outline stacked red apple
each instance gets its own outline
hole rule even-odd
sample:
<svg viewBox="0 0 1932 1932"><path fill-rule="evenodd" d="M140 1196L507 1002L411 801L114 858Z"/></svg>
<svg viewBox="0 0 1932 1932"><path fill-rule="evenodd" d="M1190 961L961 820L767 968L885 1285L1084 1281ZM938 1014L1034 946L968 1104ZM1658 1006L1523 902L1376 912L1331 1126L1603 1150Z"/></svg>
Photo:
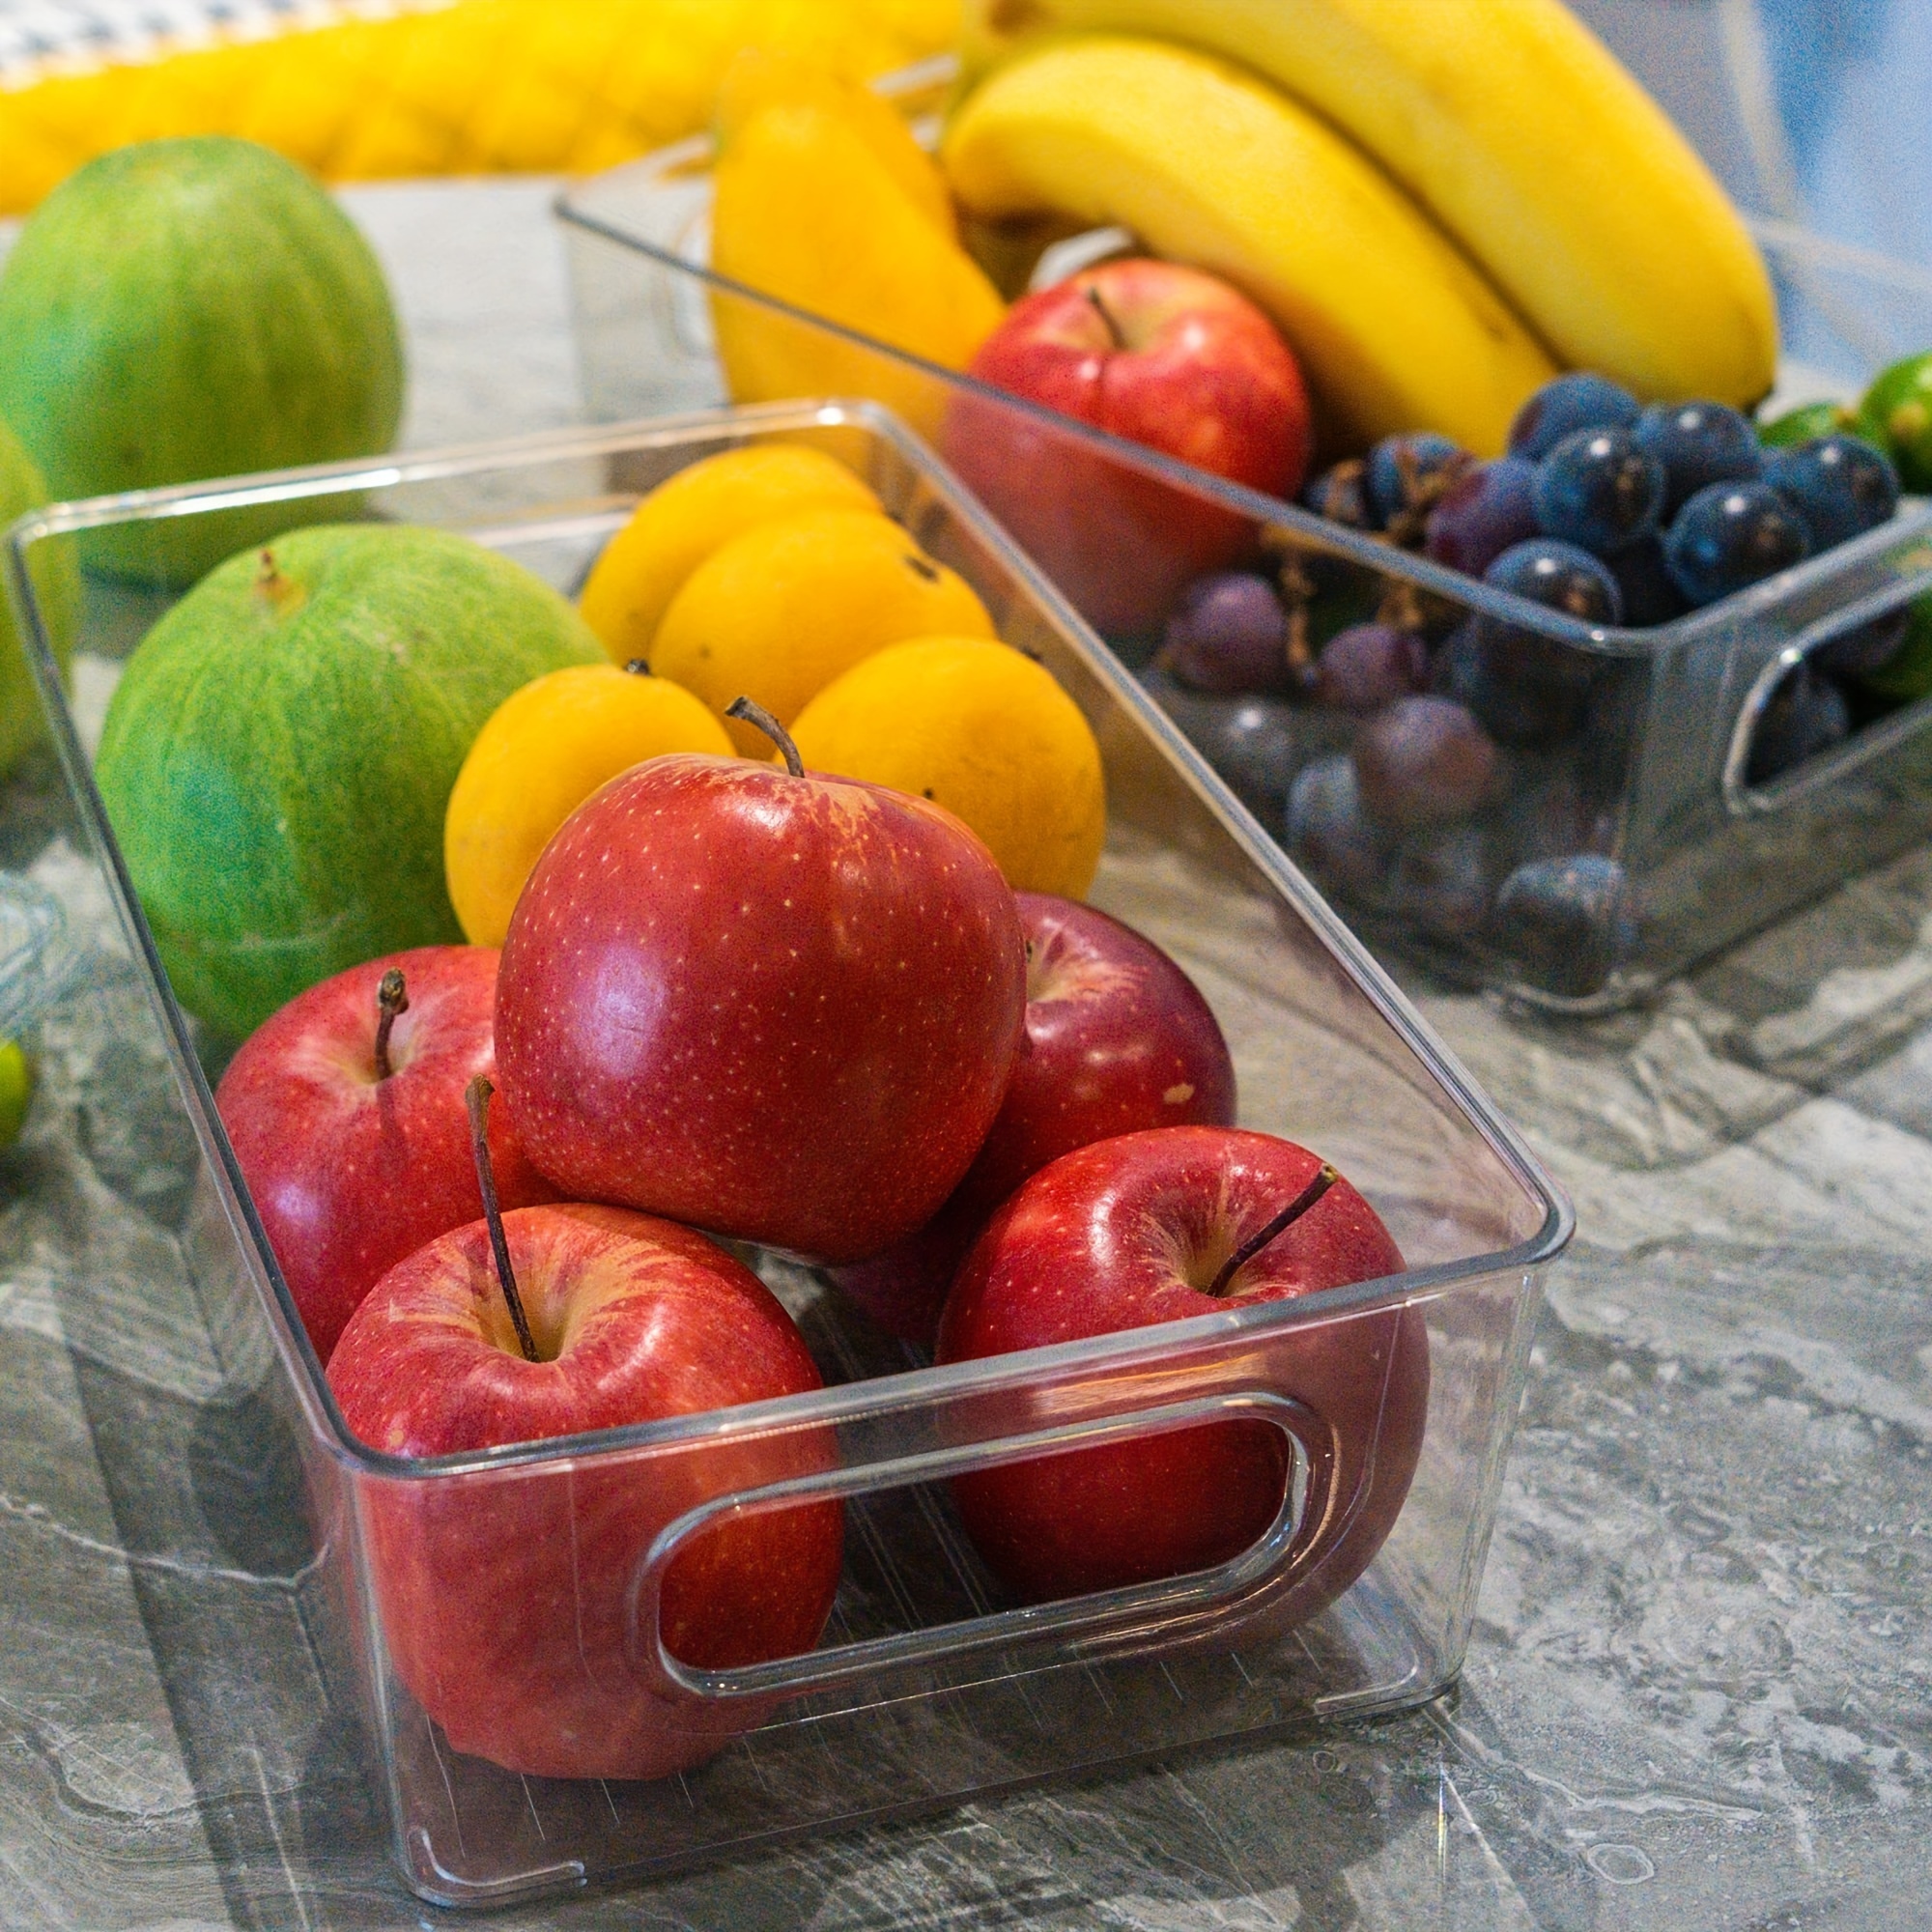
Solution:
<svg viewBox="0 0 1932 1932"><path fill-rule="evenodd" d="M1267 496L1292 501L1305 477L1314 440L1311 405L1297 359L1267 315L1225 280L1162 259L1131 257L1102 263L1023 298L980 347L968 372L988 384ZM1095 626L1112 637L1157 629L1188 582L1236 562L1254 543L1253 522L1184 488L1128 469L1037 415L964 396L950 409L943 432L945 453L965 480Z"/></svg>
<svg viewBox="0 0 1932 1932"><path fill-rule="evenodd" d="M246 1179L348 1428L373 1449L404 1459L458 1457L788 1396L820 1386L808 1348L777 1299L699 1229L825 1263L877 1317L953 1361L1309 1293L1400 1270L1403 1259L1369 1206L1312 1153L1235 1127L1235 1073L1201 993L1157 947L1092 908L1010 892L976 836L933 803L804 769L775 724L785 766L684 754L648 761L603 788L553 838L519 900L503 953L440 948L375 962L302 995L241 1049L216 1096ZM372 1485L367 1513L379 1612L397 1673L457 1748L536 1776L655 1776L702 1761L763 1709L692 1695L667 1664L714 1669L807 1651L820 1635L840 1572L842 1514L831 1500L703 1517L706 1503L830 1467L836 1449L823 1428L777 1422L764 1431L452 1471L403 1471ZM958 1485L961 1514L995 1571L1023 1597L1065 1595L1217 1563L1254 1542L1280 1510L1290 1473L1279 1435L1239 1421L988 1470ZM1365 1568L1401 1507L1420 1445L1428 1364L1419 1321L1388 1315L1291 1350L1299 1398L1330 1425L1321 1492L1347 1498L1307 1525L1297 1566L1332 1597Z"/></svg>

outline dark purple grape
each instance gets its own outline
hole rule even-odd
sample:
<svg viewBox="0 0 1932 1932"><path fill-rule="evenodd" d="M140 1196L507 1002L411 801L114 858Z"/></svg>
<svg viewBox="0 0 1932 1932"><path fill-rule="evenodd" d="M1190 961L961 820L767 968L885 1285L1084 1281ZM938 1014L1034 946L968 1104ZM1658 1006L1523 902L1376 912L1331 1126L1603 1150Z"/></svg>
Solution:
<svg viewBox="0 0 1932 1932"><path fill-rule="evenodd" d="M1637 448L1662 464L1668 480L1662 517L1667 524L1692 496L1719 482L1755 480L1761 473L1763 452L1751 424L1739 412L1720 404L1697 401L1676 406L1654 406L1644 411L1632 432Z"/></svg>
<svg viewBox="0 0 1932 1932"><path fill-rule="evenodd" d="M1628 954L1634 940L1625 870L1615 860L1593 853L1534 860L1512 872L1498 892L1491 929L1497 948L1515 960L1525 978L1540 988L1570 998L1584 998L1601 991L1620 958Z"/></svg>
<svg viewBox="0 0 1932 1932"><path fill-rule="evenodd" d="M1188 584L1167 624L1161 659L1179 681L1196 690L1221 694L1264 693L1285 689L1291 672L1287 658L1288 617L1279 596L1267 579L1249 573L1231 572L1206 576Z"/></svg>
<svg viewBox="0 0 1932 1932"><path fill-rule="evenodd" d="M1431 432L1387 437L1374 446L1367 460L1367 486L1370 507L1378 527L1388 527L1406 512L1426 511L1474 459L1450 439Z"/></svg>
<svg viewBox="0 0 1932 1932"><path fill-rule="evenodd" d="M1483 575L1485 582L1590 624L1616 625L1622 620L1621 600L1615 579L1603 561L1576 545L1548 536L1519 544L1492 560Z"/></svg>
<svg viewBox="0 0 1932 1932"><path fill-rule="evenodd" d="M1811 652L1808 659L1814 669L1835 676L1864 678L1883 671L1899 653L1912 625L1912 610L1908 607L1888 613L1831 639Z"/></svg>
<svg viewBox="0 0 1932 1932"><path fill-rule="evenodd" d="M1763 479L1794 508L1806 528L1813 555L1832 549L1888 522L1896 511L1900 494L1898 473L1884 454L1858 437L1834 435L1766 454Z"/></svg>
<svg viewBox="0 0 1932 1932"><path fill-rule="evenodd" d="M1314 681L1314 695L1320 703L1353 714L1367 716L1399 697L1424 691L1429 675L1428 651L1420 636L1380 623L1352 626L1330 639L1321 651Z"/></svg>
<svg viewBox="0 0 1932 1932"><path fill-rule="evenodd" d="M1843 696L1830 680L1813 673L1808 665L1799 665L1777 686L1759 720L1747 763L1747 782L1760 785L1828 750L1850 734L1850 714Z"/></svg>
<svg viewBox="0 0 1932 1932"><path fill-rule="evenodd" d="M1652 535L1606 560L1620 592L1623 624L1634 628L1649 628L1670 622L1691 608L1669 576L1660 536Z"/></svg>
<svg viewBox="0 0 1932 1932"><path fill-rule="evenodd" d="M1509 812L1510 852L1517 863L1607 849L1614 828L1609 816L1592 806L1576 773L1564 771L1512 797Z"/></svg>
<svg viewBox="0 0 1932 1932"><path fill-rule="evenodd" d="M1233 697L1204 694L1186 688L1160 668L1151 668L1139 674L1143 687L1246 806L1266 822L1278 822L1293 773L1304 752L1294 727L1295 713L1287 703L1265 697Z"/></svg>
<svg viewBox="0 0 1932 1932"><path fill-rule="evenodd" d="M1362 804L1354 762L1343 754L1317 760L1297 775L1289 793L1286 823L1289 849L1321 881L1361 895L1375 891L1387 867L1390 854L1389 838L1367 814Z"/></svg>
<svg viewBox="0 0 1932 1932"><path fill-rule="evenodd" d="M1519 458L1504 458L1475 466L1453 483L1428 517L1426 552L1435 560L1476 577L1501 553L1539 534L1530 495L1536 466Z"/></svg>
<svg viewBox="0 0 1932 1932"><path fill-rule="evenodd" d="M1601 557L1614 556L1659 529L1665 491L1665 476L1661 463L1637 449L1628 430L1591 429L1577 432L1560 441L1538 465L1532 488L1532 504L1539 527L1546 535L1572 543Z"/></svg>
<svg viewBox="0 0 1932 1932"><path fill-rule="evenodd" d="M1475 826L1465 824L1432 828L1404 838L1384 882L1382 895L1390 908L1435 937L1466 938L1482 927L1490 906L1492 887L1483 835Z"/></svg>
<svg viewBox="0 0 1932 1932"><path fill-rule="evenodd" d="M1695 606L1704 607L1798 563L1809 554L1809 541L1804 523L1778 494L1763 482L1717 483L1699 492L1679 511L1664 539L1665 566L1681 592Z"/></svg>
<svg viewBox="0 0 1932 1932"><path fill-rule="evenodd" d="M1517 749L1548 748L1564 742L1577 731L1594 673L1594 660L1572 645L1486 614L1450 640L1437 662L1436 688L1467 707L1498 742ZM1485 574L1486 582L1587 622L1615 624L1621 616L1620 594L1606 565L1584 551L1556 539L1541 538L1516 547L1492 562Z"/></svg>
<svg viewBox="0 0 1932 1932"><path fill-rule="evenodd" d="M1435 660L1435 691L1465 707L1497 742L1515 749L1548 749L1569 740L1580 726L1592 674L1591 663L1569 646L1485 619L1463 628L1448 642Z"/></svg>
<svg viewBox="0 0 1932 1932"><path fill-rule="evenodd" d="M1494 795L1502 780L1501 761L1495 745L1465 706L1435 695L1401 698L1363 724L1355 741L1354 759L1362 802L1375 820L1395 828L1413 828L1458 819L1477 810Z"/></svg>
<svg viewBox="0 0 1932 1932"><path fill-rule="evenodd" d="M1509 438L1509 454L1536 462L1571 434L1586 429L1629 427L1641 413L1636 400L1624 388L1604 377L1586 372L1576 372L1557 377L1541 387L1525 402L1512 425Z"/></svg>
<svg viewBox="0 0 1932 1932"><path fill-rule="evenodd" d="M1302 490L1301 504L1321 517L1351 528L1370 530L1379 526L1372 507L1367 485L1367 465L1360 459L1346 459L1319 474Z"/></svg>

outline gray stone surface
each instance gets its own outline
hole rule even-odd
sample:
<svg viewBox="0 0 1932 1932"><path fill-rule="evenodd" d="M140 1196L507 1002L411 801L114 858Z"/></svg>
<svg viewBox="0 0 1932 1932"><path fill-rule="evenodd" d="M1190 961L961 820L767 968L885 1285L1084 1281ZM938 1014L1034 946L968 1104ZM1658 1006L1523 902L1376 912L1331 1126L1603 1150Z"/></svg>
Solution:
<svg viewBox="0 0 1932 1932"><path fill-rule="evenodd" d="M1418 1001L1575 1194L1583 1234L1551 1281L1463 1686L1429 1710L1288 1742L1254 1744L963 1805L935 1819L845 1833L652 1884L498 1916L515 1927L853 1927L1412 1928L1932 1928L1932 859L1913 856L1710 965L1642 1012L1562 1026L1417 983ZM271 1416L230 1400L180 1239L193 1157L137 983L108 957L98 989L48 1023L43 1092L24 1143L0 1160L0 1927L396 1927L432 1919L392 1876L376 1806L312 1664L313 1585L289 1444ZM366 189L351 199L388 258L412 327L417 443L548 426L568 417L574 394L560 256L535 188ZM86 873L57 840L58 792L43 765L4 795L0 865L27 865L85 908ZM105 687L99 666L81 680L84 710Z"/></svg>

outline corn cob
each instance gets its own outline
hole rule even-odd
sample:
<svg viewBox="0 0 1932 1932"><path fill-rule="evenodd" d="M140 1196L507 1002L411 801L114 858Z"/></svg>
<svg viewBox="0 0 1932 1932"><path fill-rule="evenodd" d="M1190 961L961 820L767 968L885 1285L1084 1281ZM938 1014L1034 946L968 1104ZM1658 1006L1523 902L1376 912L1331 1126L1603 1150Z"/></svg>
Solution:
<svg viewBox="0 0 1932 1932"><path fill-rule="evenodd" d="M163 41L77 72L71 56L0 73L0 213L25 211L88 157L128 142L197 132L228 132L266 142L330 181L499 172L583 172L607 166L690 134L705 124L719 78L732 55L747 44L803 53L855 78L878 73L936 52L956 38L958 0L388 0L355 7L309 8L265 32L260 18L239 33L213 26L190 41Z"/></svg>

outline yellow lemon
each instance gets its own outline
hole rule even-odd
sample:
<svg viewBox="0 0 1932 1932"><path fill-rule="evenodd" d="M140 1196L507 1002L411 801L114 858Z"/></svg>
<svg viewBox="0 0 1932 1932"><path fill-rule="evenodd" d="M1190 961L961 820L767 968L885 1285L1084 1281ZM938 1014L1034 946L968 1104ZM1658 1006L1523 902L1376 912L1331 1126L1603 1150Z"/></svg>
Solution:
<svg viewBox="0 0 1932 1932"><path fill-rule="evenodd" d="M821 689L873 652L910 638L937 635L994 637L994 625L977 595L958 576L925 556L902 528L882 515L827 509L767 522L724 544L692 573L660 622L651 659L654 671L690 689L720 716L739 696L750 696L787 726ZM769 741L749 724L728 723L734 743L749 756L768 756Z"/></svg>
<svg viewBox="0 0 1932 1932"><path fill-rule="evenodd" d="M516 691L488 718L461 768L447 806L443 857L449 896L465 933L473 945L501 946L518 895L546 844L567 817L603 784L639 762L674 751L731 756L732 747L721 725L691 694L667 680L608 666L581 666L549 673Z"/></svg>
<svg viewBox="0 0 1932 1932"><path fill-rule="evenodd" d="M810 508L835 507L876 512L880 506L872 491L844 466L821 451L799 444L766 443L726 451L690 466L652 491L604 550L585 583L580 601L581 613L617 665L648 658L664 611L690 574L721 545L757 524Z"/></svg>
<svg viewBox="0 0 1932 1932"><path fill-rule="evenodd" d="M806 768L868 781L934 800L963 821L987 844L1011 888L1079 898L1090 889L1105 838L1105 801L1101 753L1085 716L1045 668L1006 644L973 638L936 637L905 641L872 655L819 693L797 719L791 732Z"/></svg>

